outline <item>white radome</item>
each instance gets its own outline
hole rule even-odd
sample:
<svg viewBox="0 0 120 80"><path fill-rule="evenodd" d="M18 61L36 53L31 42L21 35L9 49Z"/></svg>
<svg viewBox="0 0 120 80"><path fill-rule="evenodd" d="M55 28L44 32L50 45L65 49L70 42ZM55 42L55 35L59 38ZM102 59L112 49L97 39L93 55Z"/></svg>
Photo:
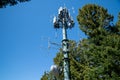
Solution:
<svg viewBox="0 0 120 80"><path fill-rule="evenodd" d="M56 77L59 73L58 66L56 65L52 65L50 69L50 70Z"/></svg>
<svg viewBox="0 0 120 80"><path fill-rule="evenodd" d="M57 69L57 65L53 65L50 67L50 71L54 71L52 70Z"/></svg>

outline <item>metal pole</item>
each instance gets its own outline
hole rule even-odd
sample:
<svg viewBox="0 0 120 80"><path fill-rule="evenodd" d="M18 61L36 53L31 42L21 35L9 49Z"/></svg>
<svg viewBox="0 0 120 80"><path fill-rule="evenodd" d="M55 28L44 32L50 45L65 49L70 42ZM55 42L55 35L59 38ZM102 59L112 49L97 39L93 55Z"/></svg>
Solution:
<svg viewBox="0 0 120 80"><path fill-rule="evenodd" d="M55 16L53 19L54 27L56 29L62 28L63 32L62 30L63 34L63 37L62 44L64 59L64 80L70 80L70 68L69 65L70 67L69 60L69 56L68 52L69 54L68 44L67 33L67 29L70 28L70 29L74 26L74 22L69 13L67 9L68 8L63 7L65 8L60 7L58 11L60 11L58 13L58 17ZM61 25L62 23L62 27Z"/></svg>
<svg viewBox="0 0 120 80"><path fill-rule="evenodd" d="M67 28L66 30L67 26L65 24L64 18L63 20L63 37L62 44L63 48L64 60L64 80L70 80L69 66L69 59L68 50L68 46L67 33Z"/></svg>

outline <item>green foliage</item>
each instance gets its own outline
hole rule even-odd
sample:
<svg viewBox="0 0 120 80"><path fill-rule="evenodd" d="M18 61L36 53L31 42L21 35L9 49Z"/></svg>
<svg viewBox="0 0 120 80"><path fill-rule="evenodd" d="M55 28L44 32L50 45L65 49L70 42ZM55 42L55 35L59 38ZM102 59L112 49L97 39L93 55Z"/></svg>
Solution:
<svg viewBox="0 0 120 80"><path fill-rule="evenodd" d="M103 28L107 29L109 27L110 23L113 19L113 16L109 14L108 14L107 10L100 6L93 4L94 5L89 4L85 5L82 9L79 9L79 13L77 17L77 19L80 25L80 29L84 32L86 32L84 33L90 37L93 37L101 34L105 34Z"/></svg>
<svg viewBox="0 0 120 80"><path fill-rule="evenodd" d="M71 80L120 80L120 32L120 15L119 13L119 18L117 23L115 24L117 25L111 25L112 19L113 21L113 16L112 16L109 14L108 14L107 10L102 7L99 6L94 4L87 4L89 5L85 5L82 9L79 9L79 13L77 17L78 21L80 25L80 29L89 37L87 39L83 39L78 43L77 43L74 41L69 41L70 46L69 47L70 52L69 53L70 60L70 64ZM63 67L62 61L63 57L62 50L61 48L60 51L54 59L54 63L58 65L59 66ZM62 71L59 78L57 79L62 80L63 80L63 71Z"/></svg>
<svg viewBox="0 0 120 80"><path fill-rule="evenodd" d="M7 6L8 5L12 6L18 4L20 2L24 2L29 1L31 0L0 0L0 8L3 8Z"/></svg>
<svg viewBox="0 0 120 80"><path fill-rule="evenodd" d="M98 46L92 43L86 46L90 49L86 50L86 48L80 55L81 60L80 64L85 67L81 68L82 75L80 80L117 80L114 78L118 78L116 79L119 80L120 76L120 72L119 74L120 68L120 50L118 49L119 45L118 42L120 43L120 35L118 39L114 41L111 39L110 38L110 37L112 38L114 37L108 36L107 38L109 39L105 41L101 41L104 43L100 46ZM119 36L115 36L114 38L117 37ZM112 40L113 43L111 43ZM116 44L117 44L118 45L117 47ZM109 41L110 39L111 41ZM113 74L114 72L114 76ZM85 77L86 76L88 77Z"/></svg>
<svg viewBox="0 0 120 80"><path fill-rule="evenodd" d="M119 32L120 32L120 14L119 12L118 18L118 22L116 23L116 27L117 27ZM120 33L119 33L119 34L120 34Z"/></svg>
<svg viewBox="0 0 120 80"><path fill-rule="evenodd" d="M59 78L57 79L58 78L51 73L53 72L45 72L41 79L39 80L59 80Z"/></svg>
<svg viewBox="0 0 120 80"><path fill-rule="evenodd" d="M45 72L41 79L42 80L48 80L48 77L49 73Z"/></svg>

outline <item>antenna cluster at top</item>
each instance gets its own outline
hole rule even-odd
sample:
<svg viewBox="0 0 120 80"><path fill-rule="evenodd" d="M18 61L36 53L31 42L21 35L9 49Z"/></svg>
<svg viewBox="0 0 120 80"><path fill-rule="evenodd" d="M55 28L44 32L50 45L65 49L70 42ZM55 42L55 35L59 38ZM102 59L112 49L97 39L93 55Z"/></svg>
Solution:
<svg viewBox="0 0 120 80"><path fill-rule="evenodd" d="M63 25L65 25L66 30L68 28L72 28L74 26L74 22L71 16L70 17L70 13L69 13L67 8L65 7L60 7L58 10L58 16L54 16L53 20L54 28L58 29L59 28L63 28Z"/></svg>

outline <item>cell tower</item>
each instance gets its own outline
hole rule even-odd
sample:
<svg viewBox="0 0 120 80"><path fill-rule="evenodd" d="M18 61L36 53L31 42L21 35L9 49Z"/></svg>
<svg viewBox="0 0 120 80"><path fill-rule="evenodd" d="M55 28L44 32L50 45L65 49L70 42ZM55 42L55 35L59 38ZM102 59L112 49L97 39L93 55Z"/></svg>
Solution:
<svg viewBox="0 0 120 80"><path fill-rule="evenodd" d="M70 67L69 60L69 49L68 48L69 44L69 40L67 38L67 29L70 28L70 29L74 27L74 22L71 16L70 17L70 13L69 13L67 8L65 7L60 7L58 10L58 16L55 16L53 19L54 28L57 29L62 28L63 37L62 44L63 51L64 57L64 80L70 80L70 69L69 65Z"/></svg>

